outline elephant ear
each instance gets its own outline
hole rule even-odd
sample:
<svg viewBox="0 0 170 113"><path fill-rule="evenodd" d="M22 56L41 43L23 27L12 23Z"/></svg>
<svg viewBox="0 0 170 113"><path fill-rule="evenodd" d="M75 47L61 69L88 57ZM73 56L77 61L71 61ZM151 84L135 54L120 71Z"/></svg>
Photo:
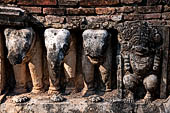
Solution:
<svg viewBox="0 0 170 113"><path fill-rule="evenodd" d="M25 28L27 29L22 29L23 32L26 39L27 38L34 37L35 35L35 33L32 28Z"/></svg>
<svg viewBox="0 0 170 113"><path fill-rule="evenodd" d="M64 31L66 35L65 41L67 45L68 44L69 47L71 40L71 36L69 31L65 29L64 30Z"/></svg>
<svg viewBox="0 0 170 113"><path fill-rule="evenodd" d="M82 35L84 41L87 40L90 36L91 38L92 32L92 30L88 29L90 30L85 30Z"/></svg>
<svg viewBox="0 0 170 113"><path fill-rule="evenodd" d="M12 31L12 29L8 28L7 27L4 31L5 38L8 38L6 39L10 38L10 35Z"/></svg>

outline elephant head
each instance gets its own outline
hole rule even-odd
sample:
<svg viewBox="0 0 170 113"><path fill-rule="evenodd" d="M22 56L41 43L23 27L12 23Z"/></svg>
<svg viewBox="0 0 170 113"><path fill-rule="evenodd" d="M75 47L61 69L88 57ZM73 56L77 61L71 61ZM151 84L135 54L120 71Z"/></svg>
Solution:
<svg viewBox="0 0 170 113"><path fill-rule="evenodd" d="M51 69L55 71L59 70L56 68L60 68L61 65L64 59L64 58L68 51L70 44L70 32L68 30L64 29L60 29L48 28L50 29L46 29L44 34L45 38L45 44L47 51L47 56L48 64L49 64Z"/></svg>
<svg viewBox="0 0 170 113"><path fill-rule="evenodd" d="M89 30L85 30L82 35L83 37L83 47L85 55L87 56L91 63L96 64L97 64L103 61L103 58L106 51L108 45L108 41L109 35L107 31L105 30L97 30L87 29Z"/></svg>
<svg viewBox="0 0 170 113"><path fill-rule="evenodd" d="M6 40L6 46L8 50L8 55L7 57L12 65L21 64L22 62L26 56L32 45L33 41L35 38L35 33L32 28L17 29L7 28L4 31L5 36Z"/></svg>

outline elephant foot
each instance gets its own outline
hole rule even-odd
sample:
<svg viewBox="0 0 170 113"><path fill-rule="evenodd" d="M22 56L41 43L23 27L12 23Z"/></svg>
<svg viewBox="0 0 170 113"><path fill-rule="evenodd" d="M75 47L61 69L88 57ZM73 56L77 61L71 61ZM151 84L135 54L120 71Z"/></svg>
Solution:
<svg viewBox="0 0 170 113"><path fill-rule="evenodd" d="M57 90L53 90L49 89L48 92L48 94L54 94L59 95L60 93L61 92Z"/></svg>
<svg viewBox="0 0 170 113"><path fill-rule="evenodd" d="M65 98L60 94L56 95L58 94L54 94L50 99L54 102L62 102L66 100L66 98Z"/></svg>
<svg viewBox="0 0 170 113"><path fill-rule="evenodd" d="M36 94L45 92L45 90L43 89L35 89L33 88L31 92L32 93Z"/></svg>
<svg viewBox="0 0 170 113"><path fill-rule="evenodd" d="M88 96L88 101L93 102L91 103L96 103L104 101L102 100L104 99L97 95L93 95L89 97Z"/></svg>
<svg viewBox="0 0 170 113"><path fill-rule="evenodd" d="M96 94L95 93L95 91L93 90L86 90L82 92L82 96L84 97L88 97L88 96Z"/></svg>
<svg viewBox="0 0 170 113"><path fill-rule="evenodd" d="M109 88L101 88L103 89L99 89L103 92L111 92L113 90Z"/></svg>
<svg viewBox="0 0 170 113"><path fill-rule="evenodd" d="M22 103L26 102L30 100L30 98L26 96L23 96L19 97L15 97L13 98L13 102L18 103Z"/></svg>
<svg viewBox="0 0 170 113"><path fill-rule="evenodd" d="M124 100L128 103L134 103L134 95L131 91L129 94L128 92L128 95L126 99Z"/></svg>
<svg viewBox="0 0 170 113"><path fill-rule="evenodd" d="M151 93L147 92L144 98L145 105L146 104L148 104L152 102L152 98Z"/></svg>

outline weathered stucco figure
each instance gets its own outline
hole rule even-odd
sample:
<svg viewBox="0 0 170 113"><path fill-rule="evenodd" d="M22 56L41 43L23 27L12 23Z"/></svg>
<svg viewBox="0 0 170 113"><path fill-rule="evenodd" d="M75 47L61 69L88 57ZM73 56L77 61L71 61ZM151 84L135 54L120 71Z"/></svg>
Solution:
<svg viewBox="0 0 170 113"><path fill-rule="evenodd" d="M157 29L155 29L151 27L149 27L147 23L137 22L133 22L135 23L131 23L125 24L123 28L120 33L119 40L119 41L121 45L121 53L123 57L124 61L124 73L123 82L125 87L128 91L127 100L129 102L133 102L134 100L134 95L136 90L139 86L139 85L142 81L146 90L146 94L144 98L145 102L149 102L153 99L158 82L160 64L161 54L161 50L162 38Z"/></svg>
<svg viewBox="0 0 170 113"><path fill-rule="evenodd" d="M76 61L76 56L75 43L72 39L68 30L64 29L60 29L48 28L50 29L46 29L44 34L45 38L45 44L47 51L47 58L49 74L50 86L48 92L50 94L60 94L61 88L61 77L64 76L64 75L62 72L63 65L64 65L65 73L65 76L69 77L67 78L71 78L75 77ZM62 101L62 99L56 99L56 101Z"/></svg>
<svg viewBox="0 0 170 113"><path fill-rule="evenodd" d="M112 61L111 42L111 38L109 33L105 30L96 30L88 29L90 30L85 30L82 35L83 37L83 48L82 65L82 69L84 77L84 83L83 96L88 96L94 94L96 89L94 81L95 81L95 68L96 66L99 72L99 75L98 75L101 80L97 87L98 88L102 91L110 91L111 89L111 75Z"/></svg>
<svg viewBox="0 0 170 113"><path fill-rule="evenodd" d="M26 65L28 64L32 80L33 85L32 92L34 93L38 93L43 91L42 76L42 51L41 42L38 36L30 26L29 28L17 29L9 28L5 29L4 34L5 34L6 42L6 46L8 50L8 54L7 58L8 58L10 62L13 66L15 76L16 84L14 91L14 92L18 93L22 93L27 91L26 86L27 88L27 80L28 78L26 70Z"/></svg>

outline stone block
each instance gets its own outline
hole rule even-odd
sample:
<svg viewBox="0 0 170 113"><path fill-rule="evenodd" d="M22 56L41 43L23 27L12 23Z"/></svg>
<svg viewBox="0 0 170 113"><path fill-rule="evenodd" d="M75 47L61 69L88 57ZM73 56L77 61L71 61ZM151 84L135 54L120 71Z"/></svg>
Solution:
<svg viewBox="0 0 170 113"><path fill-rule="evenodd" d="M45 19L46 23L50 24L55 23L63 23L65 19L64 17L60 17L51 15L47 15L46 17L45 15Z"/></svg>

